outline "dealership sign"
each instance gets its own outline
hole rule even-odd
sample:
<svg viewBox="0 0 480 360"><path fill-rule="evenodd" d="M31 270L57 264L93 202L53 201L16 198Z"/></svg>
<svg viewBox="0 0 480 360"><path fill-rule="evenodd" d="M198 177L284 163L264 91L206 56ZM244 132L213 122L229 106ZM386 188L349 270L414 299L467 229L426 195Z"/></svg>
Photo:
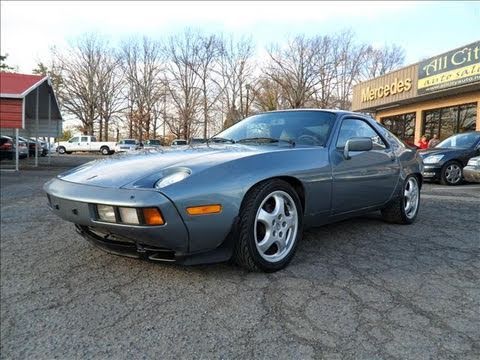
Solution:
<svg viewBox="0 0 480 360"><path fill-rule="evenodd" d="M372 88L369 86L361 89L361 101L364 102L372 101L386 97L404 92L408 92L412 87L412 79L408 78L402 79L395 78L393 82L374 88Z"/></svg>
<svg viewBox="0 0 480 360"><path fill-rule="evenodd" d="M418 71L418 77L417 90L419 95L442 90L448 88L460 86L480 81L480 41L471 44L424 61L419 64Z"/></svg>

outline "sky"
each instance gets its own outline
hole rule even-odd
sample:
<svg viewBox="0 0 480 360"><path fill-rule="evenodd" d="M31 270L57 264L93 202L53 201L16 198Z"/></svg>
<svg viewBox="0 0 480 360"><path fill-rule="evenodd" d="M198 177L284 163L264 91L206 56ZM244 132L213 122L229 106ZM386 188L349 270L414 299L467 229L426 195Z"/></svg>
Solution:
<svg viewBox="0 0 480 360"><path fill-rule="evenodd" d="M259 50L271 43L280 43L297 34L314 35L332 34L347 29L353 30L359 42L365 42L375 46L394 44L402 46L406 52L406 65L467 44L480 39L480 1L390 2L306 1L246 1L165 2L101 1L50 1L21 2L2 0L0 4L1 19L0 24L0 52L9 54L7 64L18 67L19 72L30 73L39 61L48 62L52 45L62 49L84 33L99 32L114 44L135 35L144 35L160 39L189 27L208 33L223 32L251 36L256 43Z"/></svg>

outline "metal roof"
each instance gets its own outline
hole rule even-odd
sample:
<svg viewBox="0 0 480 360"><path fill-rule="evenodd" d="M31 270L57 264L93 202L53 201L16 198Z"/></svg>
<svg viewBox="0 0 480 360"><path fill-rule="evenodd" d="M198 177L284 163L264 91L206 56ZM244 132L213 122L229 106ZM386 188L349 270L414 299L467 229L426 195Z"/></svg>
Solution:
<svg viewBox="0 0 480 360"><path fill-rule="evenodd" d="M4 72L0 72L0 97L5 98L23 98L30 92L42 83L48 80L48 77L40 75L33 75L23 74Z"/></svg>

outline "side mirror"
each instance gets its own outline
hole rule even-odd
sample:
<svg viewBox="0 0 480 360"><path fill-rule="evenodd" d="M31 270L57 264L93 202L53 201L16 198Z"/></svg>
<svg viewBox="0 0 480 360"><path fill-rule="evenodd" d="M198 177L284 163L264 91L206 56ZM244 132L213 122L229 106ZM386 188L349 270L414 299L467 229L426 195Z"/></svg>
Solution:
<svg viewBox="0 0 480 360"><path fill-rule="evenodd" d="M343 154L345 159L347 160L351 158L349 154L350 151L368 151L372 150L373 146L373 143L371 138L367 137L355 137L348 140L345 145Z"/></svg>

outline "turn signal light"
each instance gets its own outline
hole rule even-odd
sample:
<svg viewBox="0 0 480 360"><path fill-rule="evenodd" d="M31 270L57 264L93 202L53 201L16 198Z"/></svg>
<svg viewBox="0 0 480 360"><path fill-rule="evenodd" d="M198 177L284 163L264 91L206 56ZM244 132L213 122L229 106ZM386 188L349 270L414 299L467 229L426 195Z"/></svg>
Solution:
<svg viewBox="0 0 480 360"><path fill-rule="evenodd" d="M162 225L164 224L164 220L161 213L160 212L157 208L143 208L143 214L145 222L148 225Z"/></svg>
<svg viewBox="0 0 480 360"><path fill-rule="evenodd" d="M204 205L200 206L188 207L186 210L189 215L202 215L220 213L222 209L222 206L218 204L213 204L211 205Z"/></svg>

